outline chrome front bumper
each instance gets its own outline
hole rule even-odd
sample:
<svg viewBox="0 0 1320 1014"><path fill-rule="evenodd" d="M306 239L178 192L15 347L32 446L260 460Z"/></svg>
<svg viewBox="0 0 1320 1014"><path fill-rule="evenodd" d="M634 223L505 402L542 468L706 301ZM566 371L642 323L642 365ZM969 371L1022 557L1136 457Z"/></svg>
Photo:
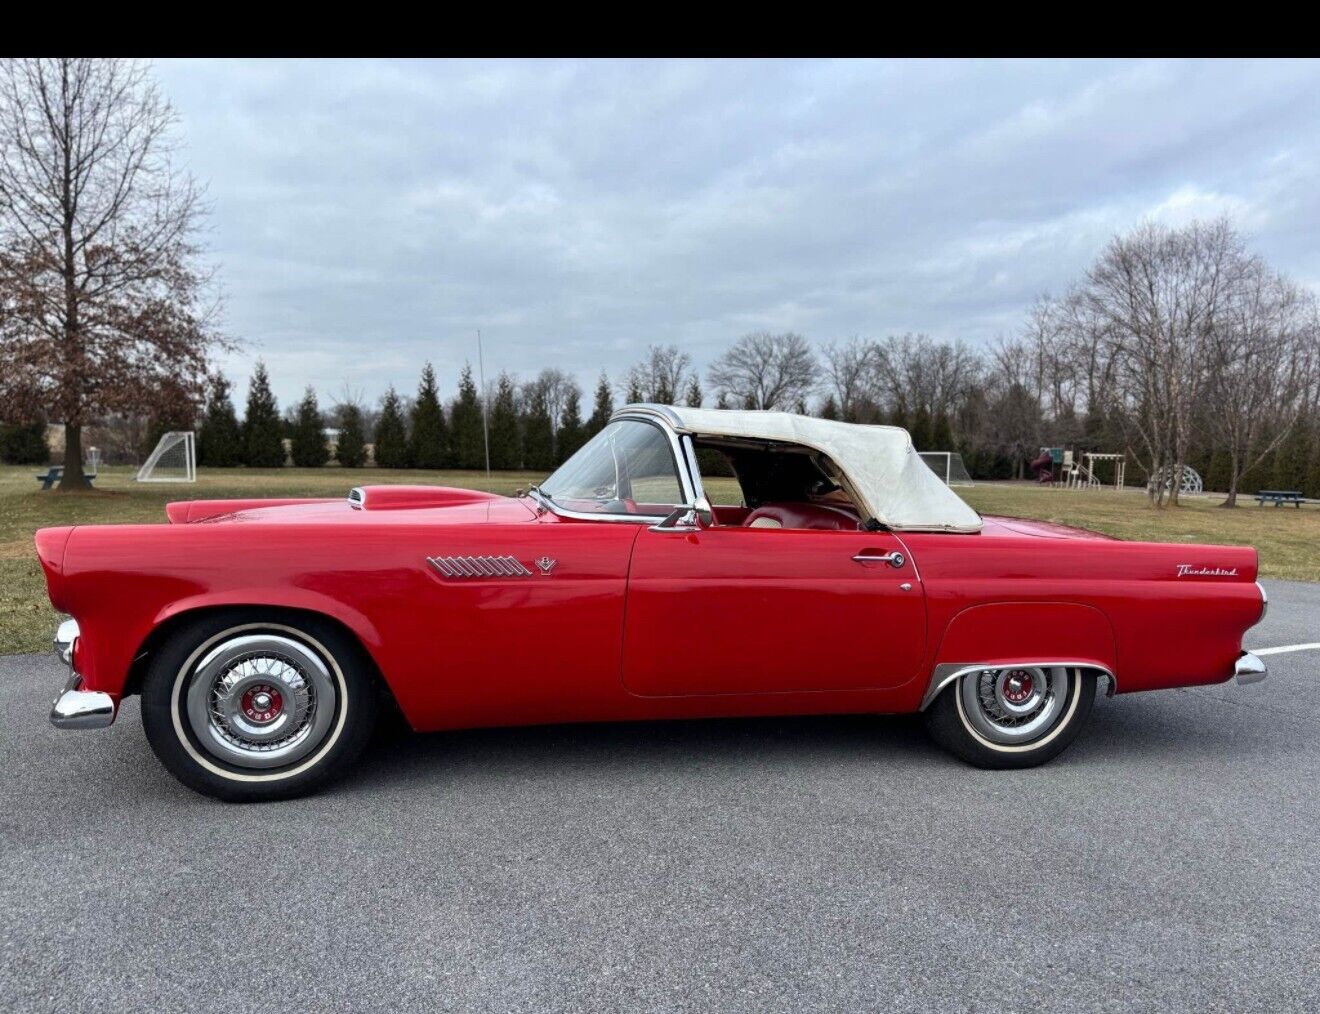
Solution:
<svg viewBox="0 0 1320 1014"><path fill-rule="evenodd" d="M55 655L70 668L70 675L64 690L54 701L50 715L51 724L60 729L102 728L111 724L116 716L116 703L108 693L81 690L82 677L74 668L74 653L79 634L78 622L70 619L61 623L53 641Z"/></svg>
<svg viewBox="0 0 1320 1014"><path fill-rule="evenodd" d="M1257 656L1250 652L1242 651L1235 665L1234 676L1239 684L1251 684L1263 680L1267 675L1267 668L1264 662Z"/></svg>

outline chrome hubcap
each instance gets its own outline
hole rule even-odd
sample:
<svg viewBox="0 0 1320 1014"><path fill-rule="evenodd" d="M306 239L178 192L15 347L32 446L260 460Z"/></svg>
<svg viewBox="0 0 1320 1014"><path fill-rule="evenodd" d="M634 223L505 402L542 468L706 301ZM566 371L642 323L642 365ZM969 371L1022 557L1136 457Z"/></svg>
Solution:
<svg viewBox="0 0 1320 1014"><path fill-rule="evenodd" d="M336 692L328 667L322 659L307 646L291 638L274 634L256 634L227 639L207 653L194 667L185 705L191 730L204 749L227 763L248 768L270 768L289 764L306 755L322 741L332 722L336 707Z"/></svg>
<svg viewBox="0 0 1320 1014"><path fill-rule="evenodd" d="M1062 668L1023 667L1004 669L986 669L971 673L962 678L959 689L961 709L970 724L980 735L993 742L1008 745L1022 744L1040 738L1050 731L1062 719L1072 678L1069 670Z"/></svg>

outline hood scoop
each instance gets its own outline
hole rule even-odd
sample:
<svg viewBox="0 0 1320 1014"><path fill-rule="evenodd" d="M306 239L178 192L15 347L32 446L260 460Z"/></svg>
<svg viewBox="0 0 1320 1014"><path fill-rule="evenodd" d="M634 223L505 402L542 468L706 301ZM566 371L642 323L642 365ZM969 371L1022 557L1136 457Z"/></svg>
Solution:
<svg viewBox="0 0 1320 1014"><path fill-rule="evenodd" d="M437 486L390 485L354 487L348 494L348 503L355 508L368 511L433 508L475 503L500 498L497 494L458 488Z"/></svg>

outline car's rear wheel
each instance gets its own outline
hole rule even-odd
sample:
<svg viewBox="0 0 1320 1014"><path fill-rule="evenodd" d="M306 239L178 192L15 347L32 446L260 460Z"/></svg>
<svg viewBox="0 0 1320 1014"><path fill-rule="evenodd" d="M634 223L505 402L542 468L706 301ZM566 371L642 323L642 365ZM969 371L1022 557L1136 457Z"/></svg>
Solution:
<svg viewBox="0 0 1320 1014"><path fill-rule="evenodd" d="M935 741L962 759L979 767L1000 769L1032 767L1058 756L1076 737L1093 706L1097 683L1095 673L1076 667L1023 666L979 669L963 674L942 691L925 713L927 730Z"/></svg>
<svg viewBox="0 0 1320 1014"><path fill-rule="evenodd" d="M358 756L370 735L376 715L376 692L369 663L359 645L332 623L312 617L274 618L246 610L209 615L176 631L153 656L142 687L142 716L148 740L157 756L181 782L202 793L233 802L287 798L310 792L340 772Z"/></svg>

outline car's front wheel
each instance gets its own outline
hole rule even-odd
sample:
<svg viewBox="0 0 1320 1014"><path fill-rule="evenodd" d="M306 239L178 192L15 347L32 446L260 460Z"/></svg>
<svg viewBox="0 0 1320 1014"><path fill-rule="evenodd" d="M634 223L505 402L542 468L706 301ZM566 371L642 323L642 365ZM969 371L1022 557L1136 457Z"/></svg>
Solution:
<svg viewBox="0 0 1320 1014"><path fill-rule="evenodd" d="M313 617L271 618L256 612L238 611L207 616L176 631L153 655L142 687L142 714L146 735L156 755L177 778L198 792L234 802L287 798L311 792L355 760L370 736L376 713L376 694L369 663L359 645L335 625Z"/></svg>
<svg viewBox="0 0 1320 1014"><path fill-rule="evenodd" d="M1034 767L1053 758L1075 739L1093 706L1097 683L1095 673L1075 667L1022 667L977 669L963 674L947 686L925 712L926 728L935 741L960 758L979 767L997 769Z"/></svg>

